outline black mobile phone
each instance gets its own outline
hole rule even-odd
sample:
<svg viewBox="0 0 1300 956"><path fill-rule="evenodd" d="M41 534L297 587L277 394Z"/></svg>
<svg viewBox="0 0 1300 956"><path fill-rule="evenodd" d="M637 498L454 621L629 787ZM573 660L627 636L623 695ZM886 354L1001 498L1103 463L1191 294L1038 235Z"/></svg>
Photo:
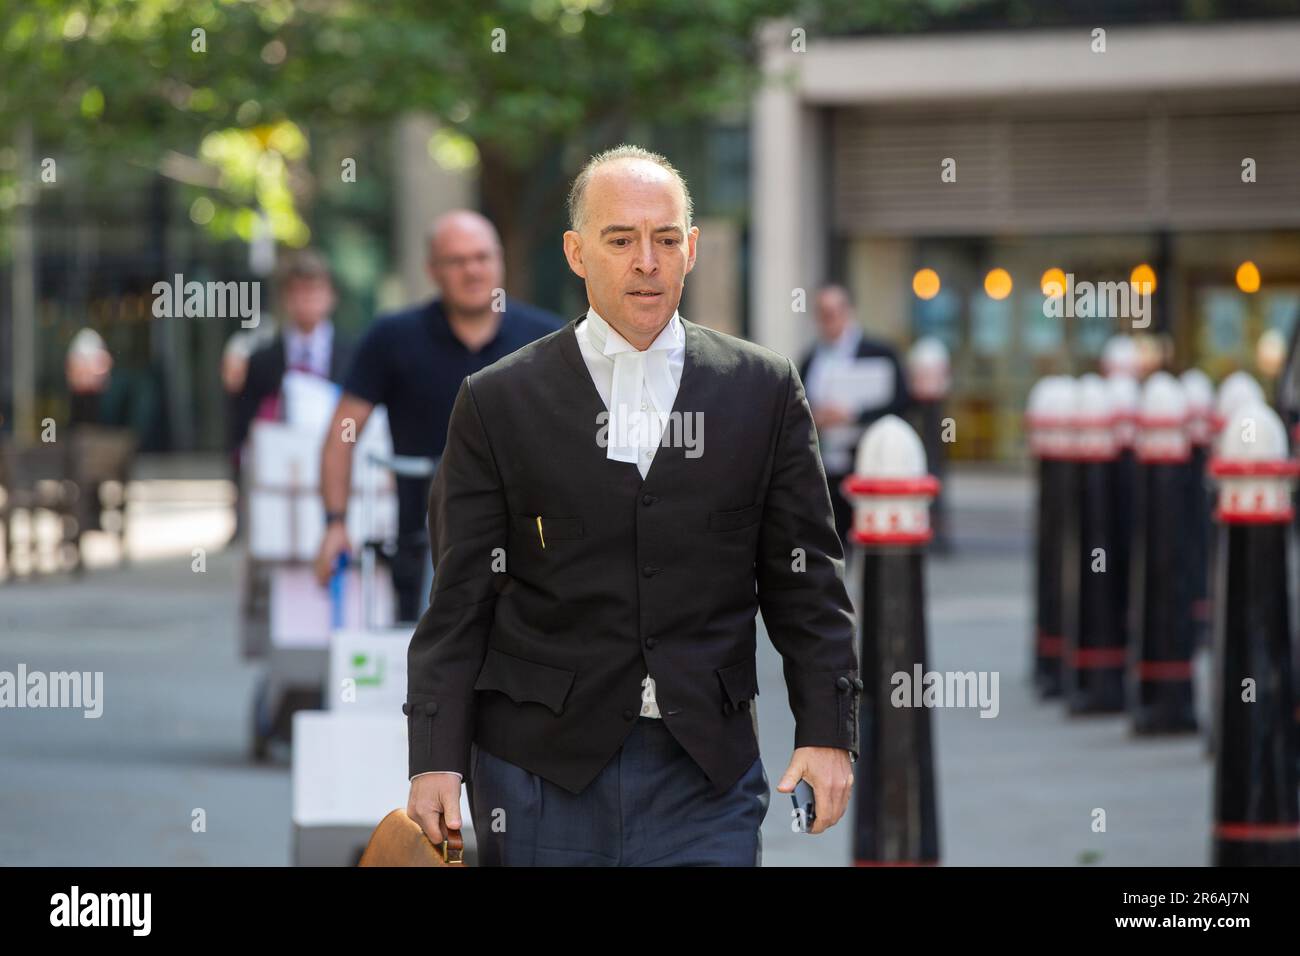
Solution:
<svg viewBox="0 0 1300 956"><path fill-rule="evenodd" d="M794 807L794 815L797 823L796 830L800 832L809 832L816 817L814 792L810 784L802 778L797 784L791 796Z"/></svg>

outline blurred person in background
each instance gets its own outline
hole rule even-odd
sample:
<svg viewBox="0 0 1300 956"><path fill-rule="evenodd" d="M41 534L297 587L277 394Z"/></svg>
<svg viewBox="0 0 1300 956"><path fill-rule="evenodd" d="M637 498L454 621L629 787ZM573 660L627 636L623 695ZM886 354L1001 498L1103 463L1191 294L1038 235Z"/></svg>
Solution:
<svg viewBox="0 0 1300 956"><path fill-rule="evenodd" d="M352 347L335 329L331 318L338 300L332 275L325 257L310 249L288 253L278 271L277 286L279 329L269 340L250 332L229 342L222 360L222 383L232 398L229 405L230 425L228 436L236 486L239 487L242 450L254 420L278 420L282 418L281 385L286 372L294 369L340 383L351 359ZM241 533L240 508L237 504L235 538Z"/></svg>
<svg viewBox="0 0 1300 956"><path fill-rule="evenodd" d="M236 442L235 436L239 428L239 400L246 381L251 354L257 349L271 327L268 323L254 331L241 330L231 335L223 349L220 368L220 377L225 399L227 449L231 478L237 494L241 483L241 443ZM242 530L241 509L236 501L235 526L230 541L238 540Z"/></svg>
<svg viewBox="0 0 1300 956"><path fill-rule="evenodd" d="M849 554L846 537L852 522L852 503L841 494L840 484L853 470L857 445L867 425L886 414L905 415L909 400L906 378L895 349L885 341L867 336L855 315L851 296L841 284L827 284L816 293L814 314L818 341L803 357L798 370L805 387L818 435L819 446L830 490L836 528ZM878 382L874 398L855 412L847 396L836 394L834 374L855 367Z"/></svg>
<svg viewBox="0 0 1300 956"><path fill-rule="evenodd" d="M65 360L65 376L70 395L69 424L99 424L102 419L102 397L109 385L113 362L112 357L102 337L94 329L84 328L76 333L71 342Z"/></svg>
<svg viewBox="0 0 1300 956"><path fill-rule="evenodd" d="M288 254L279 271L277 289L281 333L251 353L236 403L232 439L234 449L242 448L254 419L274 420L281 417L280 398L282 380L287 370L307 372L340 383L352 356L352 347L336 332L331 318L337 302L333 278L325 258L311 249Z"/></svg>
<svg viewBox="0 0 1300 956"><path fill-rule="evenodd" d="M504 295L503 249L495 226L478 212L457 209L438 218L429 229L428 270L440 296L404 311L378 319L362 337L323 449L321 480L327 527L315 569L321 585L327 584L339 555L352 550L345 523L354 445L344 439L344 421L350 419L359 435L376 404L385 406L395 455L437 459L443 452L451 409L463 378L560 327L559 317ZM391 569L399 621L417 620L428 598L420 589L432 570L426 530L428 479L400 477L397 481L399 538Z"/></svg>

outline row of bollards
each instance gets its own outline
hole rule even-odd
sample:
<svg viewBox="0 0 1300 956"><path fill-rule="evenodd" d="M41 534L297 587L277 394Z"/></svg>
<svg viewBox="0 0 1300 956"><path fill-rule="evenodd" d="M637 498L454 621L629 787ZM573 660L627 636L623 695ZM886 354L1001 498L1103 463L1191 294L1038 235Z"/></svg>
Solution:
<svg viewBox="0 0 1300 956"><path fill-rule="evenodd" d="M1288 530L1293 520L1291 493L1297 472L1285 430L1252 378L1240 372L1226 378L1215 396L1207 376L1193 369L1179 378L1158 370L1139 385L1121 348L1107 348L1107 376L1048 376L1031 389L1026 414L1029 445L1037 464L1036 573L1031 677L1041 698L1061 698L1070 714L1123 713L1137 735L1203 732L1215 761L1214 862L1220 864L1300 864L1300 814L1297 807L1296 689L1292 677L1293 627L1289 605Z"/></svg>

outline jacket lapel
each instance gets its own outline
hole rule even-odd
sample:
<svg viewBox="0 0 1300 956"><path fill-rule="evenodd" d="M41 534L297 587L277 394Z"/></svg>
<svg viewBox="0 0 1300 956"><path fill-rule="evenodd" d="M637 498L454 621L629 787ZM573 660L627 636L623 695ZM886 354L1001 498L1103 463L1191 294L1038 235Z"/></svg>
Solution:
<svg viewBox="0 0 1300 956"><path fill-rule="evenodd" d="M632 475L638 489L683 457L684 448L665 445L659 447L644 481L635 463L610 460L606 456L606 450L595 442L595 423L599 414L608 411L582 356L576 336L576 327L585 317L585 312L569 322L559 335L560 351L574 380L575 404L592 424L592 446L608 467L617 468L621 475ZM685 351L681 378L672 411L682 417L690 413L701 385L699 367L704 361L705 338L697 325L681 317L685 339ZM672 417L664 436L673 434Z"/></svg>

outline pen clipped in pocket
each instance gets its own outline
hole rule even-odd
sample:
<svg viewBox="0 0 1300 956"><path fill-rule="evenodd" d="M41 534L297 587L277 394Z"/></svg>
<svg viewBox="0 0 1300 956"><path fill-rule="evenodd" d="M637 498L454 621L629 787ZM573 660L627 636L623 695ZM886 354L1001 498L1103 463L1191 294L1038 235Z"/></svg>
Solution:
<svg viewBox="0 0 1300 956"><path fill-rule="evenodd" d="M551 516L544 514L514 514L513 521L516 533L529 537L535 542L539 549L544 549L558 541L584 538L584 529L583 520L578 517L569 517Z"/></svg>

